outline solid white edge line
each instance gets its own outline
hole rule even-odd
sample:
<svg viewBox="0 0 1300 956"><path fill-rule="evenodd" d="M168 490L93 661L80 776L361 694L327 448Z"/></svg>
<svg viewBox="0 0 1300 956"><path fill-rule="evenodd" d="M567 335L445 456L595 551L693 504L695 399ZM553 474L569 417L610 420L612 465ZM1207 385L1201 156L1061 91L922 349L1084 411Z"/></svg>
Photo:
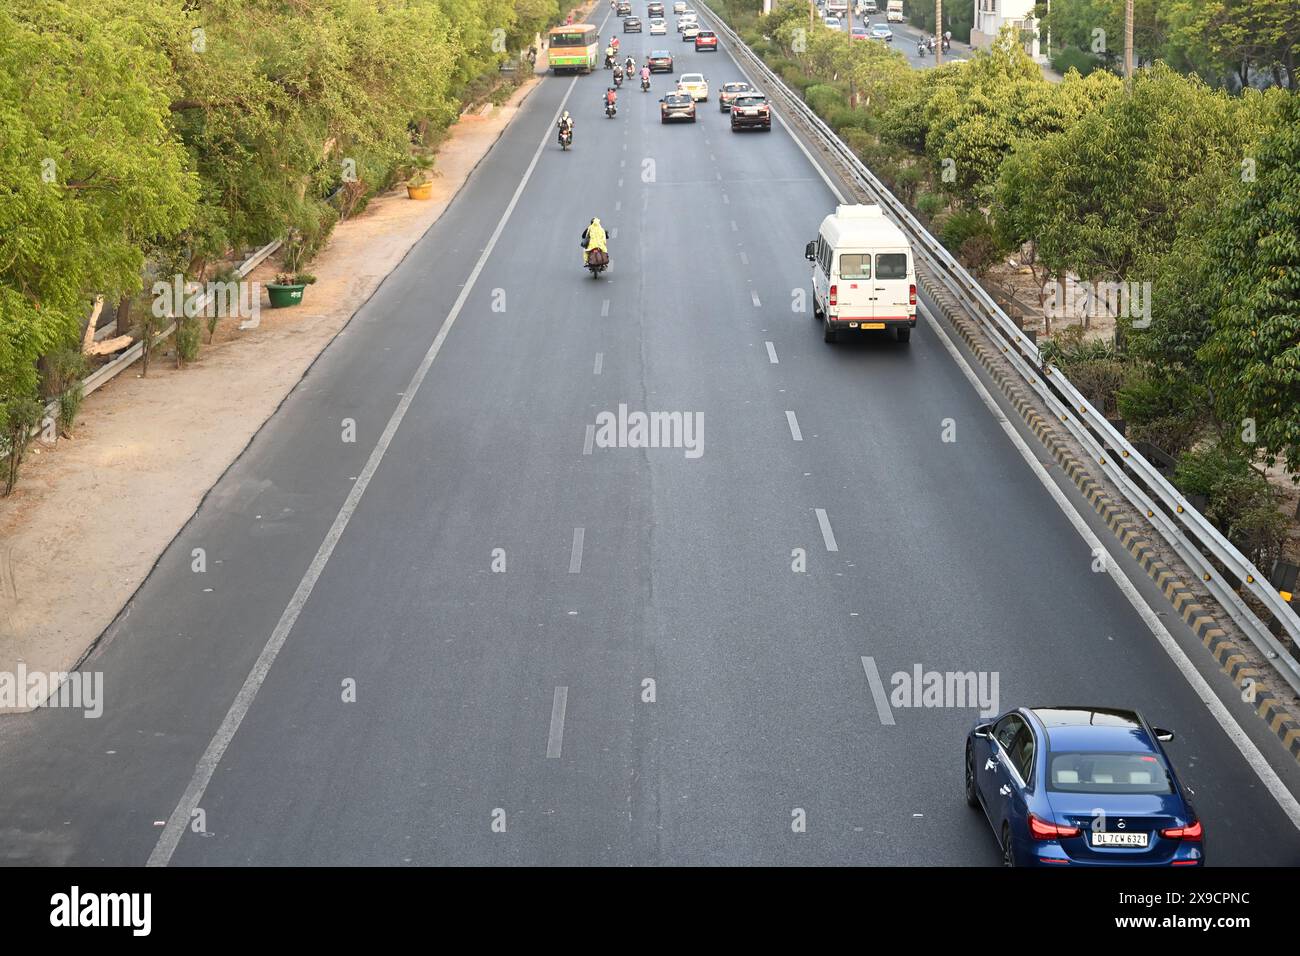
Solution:
<svg viewBox="0 0 1300 956"><path fill-rule="evenodd" d="M347 526L413 400L461 311L532 175L550 138L551 132L576 84L575 76L541 139L532 159L490 238L433 341L403 394L378 441L280 619L195 768L190 782L170 816L147 862L147 866L166 866L170 861L221 759L248 712L258 692Z"/></svg>
<svg viewBox="0 0 1300 956"><path fill-rule="evenodd" d="M1114 555L1092 531L1034 454L937 320L924 308L918 310L1006 433L1017 450L1085 543L1093 550L1104 548L1108 574L1169 656L1177 668L1296 828L1300 830L1300 804L1199 672L1137 589Z"/></svg>

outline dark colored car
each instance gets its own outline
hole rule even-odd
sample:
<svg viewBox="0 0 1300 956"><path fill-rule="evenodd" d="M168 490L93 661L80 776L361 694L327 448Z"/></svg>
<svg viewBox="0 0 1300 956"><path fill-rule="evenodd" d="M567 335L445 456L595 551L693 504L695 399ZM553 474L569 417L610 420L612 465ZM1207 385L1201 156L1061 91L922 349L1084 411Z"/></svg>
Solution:
<svg viewBox="0 0 1300 956"><path fill-rule="evenodd" d="M1205 864L1202 825L1160 742L1174 738L1170 731L1153 728L1134 710L1057 705L1056 707L1014 709L993 720L982 720L968 733L965 751L965 795L970 806L982 808L998 840L1004 866L1197 866Z"/></svg>
<svg viewBox="0 0 1300 956"><path fill-rule="evenodd" d="M771 110L766 96L751 92L737 96L732 102L730 112L732 130L759 128L766 131L771 131Z"/></svg>
<svg viewBox="0 0 1300 956"><path fill-rule="evenodd" d="M665 11L663 2L652 2L648 4L647 12L647 16L652 18L659 17L665 17Z"/></svg>
<svg viewBox="0 0 1300 956"><path fill-rule="evenodd" d="M647 60L647 65L652 73L661 72L674 73L674 67L673 58L670 52L662 50L656 50L651 52Z"/></svg>
<svg viewBox="0 0 1300 956"><path fill-rule="evenodd" d="M692 123L696 122L696 109L695 102L690 94L674 92L666 95L660 100L661 108L661 123L666 123L672 120L686 120Z"/></svg>
<svg viewBox="0 0 1300 956"><path fill-rule="evenodd" d="M719 107L721 112L728 112L734 99L741 94L754 92L750 84L743 81L733 81L723 83L719 92Z"/></svg>
<svg viewBox="0 0 1300 956"><path fill-rule="evenodd" d="M718 46L718 39L716 33L709 31L700 31L695 37L695 48L697 52L708 51L717 52Z"/></svg>
<svg viewBox="0 0 1300 956"><path fill-rule="evenodd" d="M642 33L642 24L640 19L636 17L627 17L623 22L623 32L628 33L633 32Z"/></svg>
<svg viewBox="0 0 1300 956"><path fill-rule="evenodd" d="M616 4L616 15L620 17L630 16L632 13L632 7L630 2L626 2L626 0L622 0Z"/></svg>

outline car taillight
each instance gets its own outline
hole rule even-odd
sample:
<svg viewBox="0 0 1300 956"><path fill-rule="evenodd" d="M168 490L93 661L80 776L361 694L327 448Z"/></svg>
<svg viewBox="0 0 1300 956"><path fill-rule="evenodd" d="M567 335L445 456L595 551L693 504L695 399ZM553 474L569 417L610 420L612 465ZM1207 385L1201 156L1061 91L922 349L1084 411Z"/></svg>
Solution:
<svg viewBox="0 0 1300 956"><path fill-rule="evenodd" d="M1198 842L1202 840L1202 826L1199 820L1188 826L1163 829L1160 832L1163 837L1170 839L1182 840L1192 842Z"/></svg>
<svg viewBox="0 0 1300 956"><path fill-rule="evenodd" d="M916 287L913 283L909 287L909 305L916 305Z"/></svg>
<svg viewBox="0 0 1300 956"><path fill-rule="evenodd" d="M832 307L837 305L837 285L831 285L829 291L829 303Z"/></svg>
<svg viewBox="0 0 1300 956"><path fill-rule="evenodd" d="M1042 819L1030 813L1028 817L1028 823L1031 837L1037 840L1051 840L1079 836L1081 831L1079 827L1058 825Z"/></svg>

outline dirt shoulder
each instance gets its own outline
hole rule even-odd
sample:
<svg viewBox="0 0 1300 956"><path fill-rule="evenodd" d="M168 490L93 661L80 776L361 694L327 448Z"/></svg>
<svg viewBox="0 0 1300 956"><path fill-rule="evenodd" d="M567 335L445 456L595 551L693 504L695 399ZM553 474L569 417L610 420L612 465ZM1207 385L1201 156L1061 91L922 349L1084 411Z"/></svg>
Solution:
<svg viewBox="0 0 1300 956"><path fill-rule="evenodd" d="M87 398L72 439L32 447L15 493L0 502L0 671L66 671L77 663L123 607L208 491L299 381L312 362L440 215L539 83L537 76L526 81L502 107L461 117L439 149L431 201L409 201L404 189L374 198L362 215L338 225L326 249L309 266L317 278L299 307L271 310L263 295L260 327L238 332L238 320L224 320L211 345L204 346L196 363L178 371L169 355L156 355L144 379L138 363ZM273 278L276 266L268 261L248 277L263 283Z"/></svg>

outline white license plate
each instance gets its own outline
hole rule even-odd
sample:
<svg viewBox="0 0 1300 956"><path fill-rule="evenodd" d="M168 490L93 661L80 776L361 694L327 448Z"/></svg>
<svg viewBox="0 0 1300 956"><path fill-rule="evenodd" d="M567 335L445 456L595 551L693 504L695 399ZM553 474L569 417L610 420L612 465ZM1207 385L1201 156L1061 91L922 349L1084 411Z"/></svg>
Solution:
<svg viewBox="0 0 1300 956"><path fill-rule="evenodd" d="M1093 832L1091 836L1093 846L1100 847L1135 847L1144 848L1148 846L1148 833Z"/></svg>

